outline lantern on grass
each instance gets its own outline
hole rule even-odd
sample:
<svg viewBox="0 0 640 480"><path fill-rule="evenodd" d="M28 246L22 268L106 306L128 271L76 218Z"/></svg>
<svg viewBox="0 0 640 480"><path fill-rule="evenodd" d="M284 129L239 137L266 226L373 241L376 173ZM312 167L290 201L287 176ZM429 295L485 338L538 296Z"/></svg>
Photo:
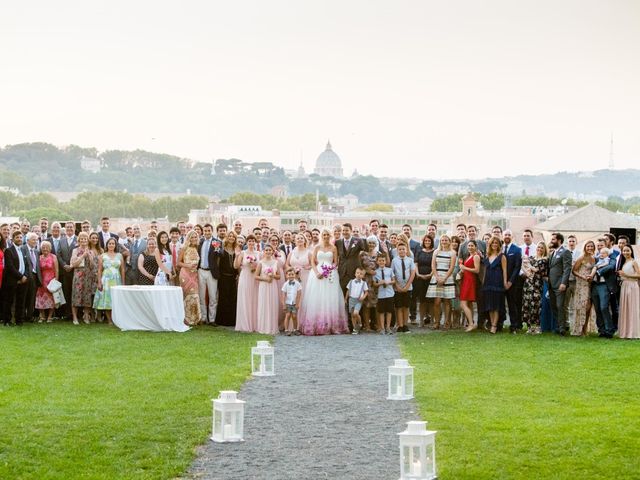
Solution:
<svg viewBox="0 0 640 480"><path fill-rule="evenodd" d="M210 439L217 443L234 442L243 442L244 414L245 401L237 400L237 392L233 391L221 391L218 399L213 399L213 433Z"/></svg>
<svg viewBox="0 0 640 480"><path fill-rule="evenodd" d="M275 375L274 366L274 349L268 341L258 341L256 346L251 348L251 361L252 375L257 376L271 376Z"/></svg>
<svg viewBox="0 0 640 480"><path fill-rule="evenodd" d="M406 400L414 398L413 391L413 367L409 365L408 361L404 359L394 359L394 365L388 367L389 374L388 391L388 399L393 400Z"/></svg>
<svg viewBox="0 0 640 480"><path fill-rule="evenodd" d="M400 450L400 463L401 475L400 480L432 480L437 478L436 469L435 446L435 431L430 431L426 429L426 422L422 421L411 421L407 423L407 429L399 434Z"/></svg>

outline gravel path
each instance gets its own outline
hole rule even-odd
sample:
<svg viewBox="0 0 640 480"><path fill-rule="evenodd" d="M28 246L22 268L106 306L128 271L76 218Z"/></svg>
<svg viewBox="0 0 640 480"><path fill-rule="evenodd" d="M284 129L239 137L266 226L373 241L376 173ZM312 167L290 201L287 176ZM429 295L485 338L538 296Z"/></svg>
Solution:
<svg viewBox="0 0 640 480"><path fill-rule="evenodd" d="M216 444L210 441L199 449L198 456L187 475L193 479L273 479L337 479L346 480L397 479L399 475L399 454L397 433L405 429L405 422L418 419L414 401L387 401L387 368L399 354L395 337L371 334L357 336L293 337L278 336L276 340L276 376L250 379L243 387L238 397L247 401L245 419L245 442L240 444Z"/></svg>

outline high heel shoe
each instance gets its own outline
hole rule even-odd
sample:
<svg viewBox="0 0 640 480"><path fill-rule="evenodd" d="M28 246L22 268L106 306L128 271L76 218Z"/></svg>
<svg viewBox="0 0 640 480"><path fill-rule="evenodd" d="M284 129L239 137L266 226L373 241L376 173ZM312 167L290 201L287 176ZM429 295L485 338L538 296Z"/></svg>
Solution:
<svg viewBox="0 0 640 480"><path fill-rule="evenodd" d="M490 330L491 335L492 334L496 334L497 330L497 326L492 326Z"/></svg>

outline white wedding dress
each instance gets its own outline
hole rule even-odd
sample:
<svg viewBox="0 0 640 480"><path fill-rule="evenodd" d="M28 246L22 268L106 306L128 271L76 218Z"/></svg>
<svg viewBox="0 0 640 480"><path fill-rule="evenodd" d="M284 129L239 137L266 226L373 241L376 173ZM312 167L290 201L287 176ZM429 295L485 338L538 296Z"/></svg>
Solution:
<svg viewBox="0 0 640 480"><path fill-rule="evenodd" d="M305 286L299 316L299 328L303 335L320 335L349 333L344 299L340 285L337 270L333 270L327 278L319 279L312 268ZM321 265L333 265L333 255L331 251L326 252L318 251L317 256L318 270L321 270Z"/></svg>

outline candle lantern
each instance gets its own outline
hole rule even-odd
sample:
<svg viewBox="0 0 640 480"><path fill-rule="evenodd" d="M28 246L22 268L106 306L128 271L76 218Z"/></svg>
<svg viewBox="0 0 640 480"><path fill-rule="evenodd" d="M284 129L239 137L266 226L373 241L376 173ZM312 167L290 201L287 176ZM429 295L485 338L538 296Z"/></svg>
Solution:
<svg viewBox="0 0 640 480"><path fill-rule="evenodd" d="M221 391L219 397L213 400L213 432L211 438L214 442L220 443L231 442L243 442L244 414L245 401L237 400L237 392L233 391Z"/></svg>
<svg viewBox="0 0 640 480"><path fill-rule="evenodd" d="M274 362L274 349L268 341L258 341L256 346L251 348L251 361L252 375L257 376L271 376L275 375Z"/></svg>
<svg viewBox="0 0 640 480"><path fill-rule="evenodd" d="M414 396L413 367L409 365L408 361L403 359L394 359L394 365L388 367L389 374L388 389L388 399L393 400L403 400L412 399Z"/></svg>
<svg viewBox="0 0 640 480"><path fill-rule="evenodd" d="M432 480L437 478L436 469L435 446L435 431L430 431L426 429L426 422L422 421L411 421L407 423L407 429L399 434L400 448L400 463L401 475L400 480Z"/></svg>

